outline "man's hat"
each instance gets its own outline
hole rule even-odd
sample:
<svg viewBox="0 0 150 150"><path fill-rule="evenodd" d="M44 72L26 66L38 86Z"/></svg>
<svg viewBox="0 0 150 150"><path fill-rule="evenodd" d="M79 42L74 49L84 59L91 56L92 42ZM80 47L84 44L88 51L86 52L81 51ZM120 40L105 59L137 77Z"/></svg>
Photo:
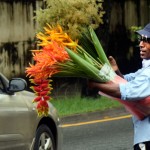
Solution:
<svg viewBox="0 0 150 150"><path fill-rule="evenodd" d="M142 36L149 38L150 38L150 23L148 24L141 30L135 31Z"/></svg>

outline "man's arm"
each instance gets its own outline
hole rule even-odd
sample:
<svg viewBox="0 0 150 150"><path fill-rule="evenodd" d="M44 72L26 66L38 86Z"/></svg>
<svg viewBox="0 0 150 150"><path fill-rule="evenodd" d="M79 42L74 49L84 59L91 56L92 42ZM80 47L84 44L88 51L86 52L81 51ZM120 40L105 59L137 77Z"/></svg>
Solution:
<svg viewBox="0 0 150 150"><path fill-rule="evenodd" d="M88 84L89 88L95 88L103 92L104 93L109 94L107 95L113 96L119 98L121 98L120 87L119 89L119 84L117 84L113 83L113 82L109 84L107 83L101 83L93 82L89 82L89 86Z"/></svg>

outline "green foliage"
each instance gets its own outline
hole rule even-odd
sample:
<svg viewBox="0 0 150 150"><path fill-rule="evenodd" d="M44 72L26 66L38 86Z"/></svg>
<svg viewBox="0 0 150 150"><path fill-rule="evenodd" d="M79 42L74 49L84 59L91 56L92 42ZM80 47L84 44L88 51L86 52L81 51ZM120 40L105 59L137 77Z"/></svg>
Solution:
<svg viewBox="0 0 150 150"><path fill-rule="evenodd" d="M122 106L118 101L107 98L102 96L96 99L92 98L81 98L80 95L76 95L74 96L68 97L56 98L56 99L51 101L51 103L55 106L58 111L58 113L60 116L60 117L72 115L77 114L88 113L86 112L102 111L107 110L113 108L120 107Z"/></svg>
<svg viewBox="0 0 150 150"><path fill-rule="evenodd" d="M136 42L138 37L137 34L135 34L136 31L142 29L142 27L141 26L137 27L139 26L131 26L130 30L129 28L130 32L130 35L131 41L135 42L135 40Z"/></svg>
<svg viewBox="0 0 150 150"><path fill-rule="evenodd" d="M103 24L103 20L102 18L105 12L104 13L102 5L103 1L101 0L46 0L46 7L45 9L41 9L36 11L36 15L35 19L37 20L38 24L38 30L42 31L44 26L48 23L51 25L55 26L58 24L60 24L65 32L66 32L70 35L72 39L76 39L80 38L81 34L81 33L86 31L87 27L92 26L93 29L96 29L101 24Z"/></svg>
<svg viewBox="0 0 150 150"><path fill-rule="evenodd" d="M138 42L139 35L135 33L137 32L135 31L142 29L142 27L140 26L131 26L129 29L129 38L131 41L133 45L131 46L134 46L130 48L128 53L127 54L127 59L130 60L133 56L134 58L134 48L138 46L139 44L139 40Z"/></svg>

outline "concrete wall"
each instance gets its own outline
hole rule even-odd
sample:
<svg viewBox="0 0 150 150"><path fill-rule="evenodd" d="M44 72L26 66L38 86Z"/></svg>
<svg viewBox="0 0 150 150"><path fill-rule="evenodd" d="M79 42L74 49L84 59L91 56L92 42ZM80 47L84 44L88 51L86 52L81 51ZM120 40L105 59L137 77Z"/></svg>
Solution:
<svg viewBox="0 0 150 150"><path fill-rule="evenodd" d="M35 45L34 44L34 40L35 34L36 24L33 18L35 14L34 15L34 11L40 7L41 7L42 3L42 1L30 0L23 1L23 0L18 1L14 0L1 0L0 3L0 71L8 77L8 78L16 76L24 76L25 74L25 67L29 65L28 64L31 59L31 54L30 49L33 49Z"/></svg>

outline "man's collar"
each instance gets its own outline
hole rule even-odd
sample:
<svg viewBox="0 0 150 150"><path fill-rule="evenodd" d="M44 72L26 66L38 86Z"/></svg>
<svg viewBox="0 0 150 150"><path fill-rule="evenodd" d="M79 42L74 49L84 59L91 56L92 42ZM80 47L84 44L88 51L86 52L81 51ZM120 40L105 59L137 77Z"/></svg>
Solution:
<svg viewBox="0 0 150 150"><path fill-rule="evenodd" d="M142 64L143 69L144 68L150 66L150 59L143 59Z"/></svg>

